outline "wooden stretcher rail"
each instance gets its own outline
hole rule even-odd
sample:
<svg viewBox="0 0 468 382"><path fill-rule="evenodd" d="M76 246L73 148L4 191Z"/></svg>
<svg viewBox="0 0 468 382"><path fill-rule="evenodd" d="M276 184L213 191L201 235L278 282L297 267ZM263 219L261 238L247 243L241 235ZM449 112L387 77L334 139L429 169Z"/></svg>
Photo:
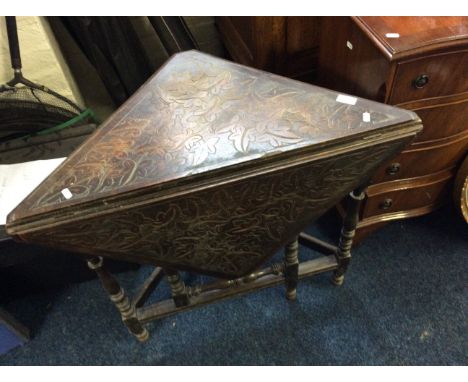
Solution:
<svg viewBox="0 0 468 382"><path fill-rule="evenodd" d="M307 234L302 231L299 235L299 243L311 249L323 254L328 255L336 254L337 250L337 246L328 243L324 241Z"/></svg>
<svg viewBox="0 0 468 382"><path fill-rule="evenodd" d="M137 318L142 324L177 313L190 310L194 308L203 306L213 302L226 299L231 297L243 295L247 293L282 284L284 284L285 279L283 274L276 275L274 273L258 278L252 281L233 286L227 289L222 289L207 291L191 298L189 305L176 307L172 299L165 300L146 307L137 308ZM319 273L335 270L338 266L335 256L331 255L308 261L299 264L298 278L301 279L309 277Z"/></svg>
<svg viewBox="0 0 468 382"><path fill-rule="evenodd" d="M151 294L159 284L164 277L164 273L161 267L156 267L152 273L147 279L136 294L133 300L133 303L136 308L143 306L146 301Z"/></svg>

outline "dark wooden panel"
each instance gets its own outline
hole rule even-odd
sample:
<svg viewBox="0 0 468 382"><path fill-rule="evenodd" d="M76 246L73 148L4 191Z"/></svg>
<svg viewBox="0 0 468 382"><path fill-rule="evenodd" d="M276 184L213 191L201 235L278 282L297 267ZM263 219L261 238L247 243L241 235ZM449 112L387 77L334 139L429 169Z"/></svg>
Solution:
<svg viewBox="0 0 468 382"><path fill-rule="evenodd" d="M324 17L321 22L319 50L319 68L317 80L319 85L335 90L379 101L384 101L386 93L386 83L390 66L389 62L374 45L370 43L366 35L352 21L349 17Z"/></svg>
<svg viewBox="0 0 468 382"><path fill-rule="evenodd" d="M217 17L217 24L226 47L233 59L237 62L250 65L254 67L295 78L310 80L315 76L317 63L317 54L320 17L294 16L289 17L281 16L224 17Z"/></svg>
<svg viewBox="0 0 468 382"><path fill-rule="evenodd" d="M250 27L250 23L242 29L241 27L242 32L238 31L231 17L224 16L216 18L216 23L225 47L234 61L244 65L254 66L254 52L251 51L254 47L250 38L245 35L250 35L251 28Z"/></svg>
<svg viewBox="0 0 468 382"><path fill-rule="evenodd" d="M224 43L229 53L236 62L252 66L257 68L274 72L281 73L285 61L286 37L285 33L286 27L286 17L279 17L270 16L266 17L228 16L216 17L218 28Z"/></svg>
<svg viewBox="0 0 468 382"><path fill-rule="evenodd" d="M300 16L292 16L287 18L286 44L287 46L286 50L288 54L295 54L312 49L317 48L319 41L320 21L320 17Z"/></svg>
<svg viewBox="0 0 468 382"><path fill-rule="evenodd" d="M321 17L297 16L292 17L287 17L286 44L286 51L287 57L284 64L284 69L283 73L288 76L309 82L314 80L318 63L318 52L320 25Z"/></svg>
<svg viewBox="0 0 468 382"><path fill-rule="evenodd" d="M254 63L255 67L265 70L280 74L283 72L284 64L287 59L285 52L286 52L286 37L285 33L286 29L286 17L273 16L252 17L253 28L252 33L255 48Z"/></svg>
<svg viewBox="0 0 468 382"><path fill-rule="evenodd" d="M233 26L239 35L242 41L249 47L255 48L255 41L254 30L255 26L252 22L252 18L248 16L228 16L227 18Z"/></svg>

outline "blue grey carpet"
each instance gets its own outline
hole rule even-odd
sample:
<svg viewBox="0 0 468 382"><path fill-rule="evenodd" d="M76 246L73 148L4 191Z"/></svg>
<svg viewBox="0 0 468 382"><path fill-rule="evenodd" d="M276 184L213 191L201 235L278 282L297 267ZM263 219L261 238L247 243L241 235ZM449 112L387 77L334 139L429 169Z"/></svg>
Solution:
<svg viewBox="0 0 468 382"><path fill-rule="evenodd" d="M148 325L152 337L146 344L139 344L127 331L96 279L71 284L9 301L5 307L34 332L32 341L0 357L0 365L466 365L468 359L467 290L468 226L448 207L428 216L389 224L354 249L352 263L342 287L333 287L326 273L299 283L297 302L289 302L284 297L284 287L278 287L250 294L170 317ZM132 290L150 270L143 267L119 273L117 277L127 289ZM311 229L315 234L328 236L334 217L329 214ZM301 257L310 256L308 250L301 249ZM167 289L155 294L156 299L167 293Z"/></svg>

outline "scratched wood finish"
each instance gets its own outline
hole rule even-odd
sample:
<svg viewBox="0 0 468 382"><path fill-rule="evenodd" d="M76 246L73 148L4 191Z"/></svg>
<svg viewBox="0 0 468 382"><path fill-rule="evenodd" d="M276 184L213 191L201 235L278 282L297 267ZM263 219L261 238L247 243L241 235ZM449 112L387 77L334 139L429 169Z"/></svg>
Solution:
<svg viewBox="0 0 468 382"><path fill-rule="evenodd" d="M360 99L353 105L336 101L338 93L235 64L191 50L175 56L157 73L89 139L8 216L7 232L17 239L88 254L152 264L175 270L185 269L230 278L250 273L342 197L365 181L378 166L402 150L422 128L419 118L412 112ZM62 192L67 188L73 197L67 199ZM362 113L369 113L371 120L365 123Z"/></svg>
<svg viewBox="0 0 468 382"><path fill-rule="evenodd" d="M368 192L373 195L378 189L383 199L393 200L392 208L387 210L379 209L381 202L371 198L363 202L356 240L361 240L374 229L380 228L383 222L425 214L430 212L451 200L450 195L453 179L447 179L444 174L454 174L468 148L468 128L466 122L468 115L468 17L347 17L329 18L322 19L319 74L320 84L335 90L347 92L415 111L422 119L424 130L404 152L381 167L373 178ZM398 181L404 182L405 190L398 189ZM399 34L398 38L389 38L388 33ZM427 183L428 176L434 180L431 184ZM416 84L424 77L425 81Z"/></svg>

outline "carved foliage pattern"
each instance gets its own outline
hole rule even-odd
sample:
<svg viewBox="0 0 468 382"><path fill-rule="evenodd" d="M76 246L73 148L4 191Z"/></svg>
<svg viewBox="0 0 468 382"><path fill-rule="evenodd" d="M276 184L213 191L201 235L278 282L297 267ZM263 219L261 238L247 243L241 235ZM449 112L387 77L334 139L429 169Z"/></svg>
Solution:
<svg viewBox="0 0 468 382"><path fill-rule="evenodd" d="M137 262L161 263L193 269L198 271L236 277L251 271L306 225L323 213L360 182L363 176L373 169L401 146L402 142L385 144L349 154L286 170L280 173L268 174L221 187L213 188L168 201L122 212L118 211L103 218L96 218L77 225L66 225L46 233L40 232L31 237L31 241L82 251L102 251L117 258L119 254L131 254Z"/></svg>
<svg viewBox="0 0 468 382"><path fill-rule="evenodd" d="M64 169L30 196L32 209L74 202L86 197L98 198L113 193L161 182L237 162L252 159L278 149L284 150L350 134L350 129L354 132L364 131L395 120L395 115L388 114L383 110L366 110L367 104L353 106L336 102L336 94L325 90L238 66L200 54L186 52L185 56L177 56L147 85L134 105L119 112L113 122L100 128L106 131L89 141L78 157L68 163ZM372 118L371 122L366 123L361 120L363 111L370 111ZM74 196L67 201L60 192L67 187Z"/></svg>

